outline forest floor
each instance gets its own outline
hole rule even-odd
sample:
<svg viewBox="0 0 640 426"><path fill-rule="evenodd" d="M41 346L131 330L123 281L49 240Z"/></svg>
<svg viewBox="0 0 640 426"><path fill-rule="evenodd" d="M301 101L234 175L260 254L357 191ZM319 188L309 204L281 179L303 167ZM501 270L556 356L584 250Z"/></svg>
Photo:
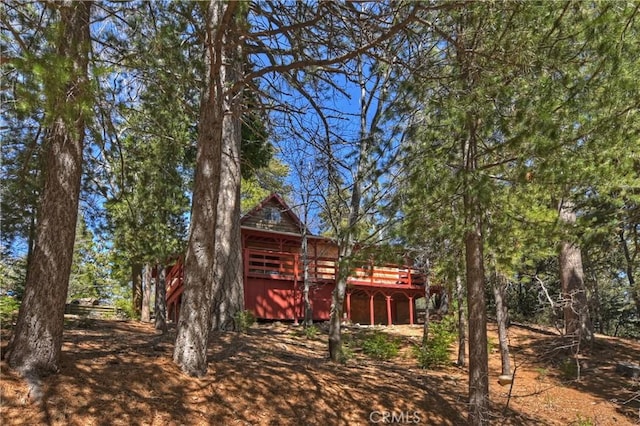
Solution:
<svg viewBox="0 0 640 426"><path fill-rule="evenodd" d="M26 383L2 361L0 383L1 398L0 425L93 425L353 425L383 423L384 418L405 424L458 425L465 423L467 394L467 370L450 365L437 370L418 369L410 347L420 342L421 326L397 326L380 328L383 332L398 336L402 342L401 354L390 361L372 361L356 348L352 357L343 364L333 364L326 359L326 332L309 338L294 325L277 323L254 325L247 334L221 333L213 335L209 353L209 373L201 379L185 376L171 361L175 329L164 335L158 335L150 324L131 321L101 320L67 321L60 372L35 383ZM512 326L508 331L516 372L508 409L504 410L510 388L496 383L500 372L500 357L495 343L490 343L490 391L492 424L563 425L631 425L640 423L640 381L616 374L617 362L637 362L640 358L640 342L600 336L589 352L580 356L581 380L568 377L575 374L575 364L568 362L561 338L548 330ZM367 333L369 329L346 329L345 334ZM490 325L490 342L497 342L495 326ZM6 348L8 332L4 329L0 348ZM451 360L456 356L452 347Z"/></svg>

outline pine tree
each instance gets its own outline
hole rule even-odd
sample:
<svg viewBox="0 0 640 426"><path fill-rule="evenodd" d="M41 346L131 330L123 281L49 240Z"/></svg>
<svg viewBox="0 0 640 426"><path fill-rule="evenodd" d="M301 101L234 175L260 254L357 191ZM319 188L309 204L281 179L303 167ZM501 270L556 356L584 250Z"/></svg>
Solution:
<svg viewBox="0 0 640 426"><path fill-rule="evenodd" d="M216 240L217 210L222 169L221 163L223 148L223 140L228 139L228 143L236 147L239 142L239 115L237 94L229 91L236 82L237 42L238 31L233 26L240 24L237 14L241 5L237 3L224 4L211 1L202 5L204 60L205 71L201 98L196 163L191 218L191 228L185 258L185 278L178 332L173 358L177 365L189 375L203 376L207 369L206 353L211 325L212 296L216 293L213 282Z"/></svg>
<svg viewBox="0 0 640 426"><path fill-rule="evenodd" d="M238 146L241 95L244 86L257 87L251 83L258 78L265 79L282 76L294 89L302 89L297 71L308 70L318 75L317 81L329 80L337 64L343 63L394 35L414 17L415 6L404 6L409 12L398 21L390 19L384 23L389 31L371 31L371 42L358 49L354 44L342 45L339 34L352 35L353 26L344 24L350 22L360 25L385 21L367 18L350 5L345 6L331 3L323 3L313 7L304 3L296 3L294 8L282 2L251 8L242 3L223 4L210 2L199 9L199 28L204 49L204 72L200 112L190 231L185 262L185 283L174 360L187 374L202 375L206 370L206 352L213 294L227 293L224 283L216 283L211 278L215 267L218 194L222 169L222 155L226 148ZM238 71L246 61L241 61L244 46L273 53L255 56L261 61L253 70ZM393 16L398 9L381 7L370 13L388 17ZM336 48L328 48L317 40L333 41ZM228 228L221 230L225 236L223 243L227 243L226 235L233 235L233 229ZM275 49L282 40L289 40L290 46ZM256 26L246 31L247 21ZM268 81L267 86L275 88L279 85ZM252 13L252 19L247 19L247 13ZM263 28L264 23L272 27Z"/></svg>
<svg viewBox="0 0 640 426"><path fill-rule="evenodd" d="M74 246L74 252L67 301L71 301L83 298L89 298L97 301L108 298L111 294L113 285L113 281L109 276L109 268L106 250L96 241L94 233L88 227L81 211L76 229L76 238Z"/></svg>
<svg viewBox="0 0 640 426"><path fill-rule="evenodd" d="M605 3L592 7L577 3L553 4L474 4L459 13L449 11L429 20L424 30L422 67L430 71L430 77L420 81L415 74L406 87L410 96L417 96L417 102L409 107L419 111L413 121L409 188L412 208L427 208L435 215L449 214L451 204L461 216L451 222L451 236L463 241L467 250L466 262L470 323L470 349L481 352L470 357L481 361L470 365L470 421L476 425L488 421L484 328L481 300L484 292L483 266L487 253L495 258L500 271L513 274L522 259L534 263L559 247L562 241L579 241L566 226L558 227L557 199L573 199L577 208L580 197L594 192L594 165L609 157L605 155L596 163L593 158L608 152L607 144L618 144L634 133L629 133L638 97L610 96L631 89L628 73L637 57L629 44L638 37L631 28L635 19L634 6ZM424 209L413 213L424 216Z"/></svg>
<svg viewBox="0 0 640 426"><path fill-rule="evenodd" d="M199 52L183 42L180 30L183 22L179 17L187 5L179 3L159 3L130 15L120 11L130 24L124 27L124 37L111 42L118 47L112 55L117 66L112 72L117 76L113 90L118 94L117 108L109 112L114 134L104 153L108 166L100 178L106 194L107 230L118 253L116 267L129 271L122 278L131 283L134 311L141 316L143 308L147 319L148 300L143 301L143 294L148 293L140 274L144 264L162 263L183 250L187 225L188 197L193 158L192 138L197 115L193 110L197 97L193 87L199 75L198 67L192 67L193 59ZM132 86L137 88L138 97L126 96Z"/></svg>
<svg viewBox="0 0 640 426"><path fill-rule="evenodd" d="M58 70L43 83L47 99L47 117L44 144L44 157L46 161L43 165L44 182L36 227L33 255L29 260L25 293L14 332L6 356L10 365L26 374L57 371L62 343L64 306L67 294L73 254L82 170L86 114L91 97L88 83L87 70L89 55L89 28L92 2L64 2L55 7L58 18L52 43L56 53L50 56L49 70Z"/></svg>
<svg viewBox="0 0 640 426"><path fill-rule="evenodd" d="M30 258L33 251L38 202L43 187L42 162L43 140L45 136L45 95L42 90L45 68L43 61L52 60L51 43L53 25L47 27L52 17L36 4L27 5L22 2L3 4L2 23L6 30L0 38L0 47L3 53L3 75L0 85L3 125L1 132L2 143L0 149L2 160L0 178L0 207L2 214L0 226L3 256L22 257L22 252L26 251L26 259ZM21 262L25 269L21 274L26 274L26 264ZM43 19L37 20L41 14ZM24 287L24 282L19 286Z"/></svg>

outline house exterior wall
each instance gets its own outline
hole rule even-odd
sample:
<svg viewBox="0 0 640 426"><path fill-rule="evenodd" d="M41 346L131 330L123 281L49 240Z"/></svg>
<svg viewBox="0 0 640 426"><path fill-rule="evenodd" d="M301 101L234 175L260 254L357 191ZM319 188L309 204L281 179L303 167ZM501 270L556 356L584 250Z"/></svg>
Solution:
<svg viewBox="0 0 640 426"><path fill-rule="evenodd" d="M243 277L245 302L245 309L252 311L259 319L286 320L298 320L304 317L303 291L305 275L302 251L302 231L304 227L279 196L273 195L242 218ZM416 311L414 300L425 291L419 286L423 281L414 270L403 266L375 265L372 261L354 268L348 282L348 294L343 311L350 316L351 321L363 324L371 324L371 295L373 295L373 324L404 323L413 323ZM335 286L338 258L338 247L330 239L309 235L307 247L310 286L310 297L315 321L324 321L330 318L332 295ZM167 301L171 320L177 321L182 291L182 281L184 273L180 258L168 274Z"/></svg>
<svg viewBox="0 0 640 426"><path fill-rule="evenodd" d="M252 311L258 318L269 319L292 319L296 317L295 300L297 299L295 289L292 281L284 280L250 278L245 284L245 309Z"/></svg>
<svg viewBox="0 0 640 426"><path fill-rule="evenodd" d="M264 278L249 278L245 283L245 309L252 311L258 319L295 320L303 317L302 288L293 281ZM334 286L327 283L311 287L310 294L313 310L313 319L317 321L325 321L329 319L332 293Z"/></svg>
<svg viewBox="0 0 640 426"><path fill-rule="evenodd" d="M312 317L314 321L325 321L329 320L332 297L332 293L335 286L331 284L321 284L312 287L310 293L310 297L312 305L313 313ZM300 312L304 315L302 302Z"/></svg>

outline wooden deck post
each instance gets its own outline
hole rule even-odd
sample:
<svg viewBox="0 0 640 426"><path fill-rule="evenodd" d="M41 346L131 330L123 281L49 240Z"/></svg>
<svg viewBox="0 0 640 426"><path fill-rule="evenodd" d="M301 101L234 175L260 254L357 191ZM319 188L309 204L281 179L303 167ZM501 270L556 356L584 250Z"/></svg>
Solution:
<svg viewBox="0 0 640 426"><path fill-rule="evenodd" d="M351 321L351 292L347 292L346 297L347 295L346 302L346 308L347 318L350 323Z"/></svg>
<svg viewBox="0 0 640 426"><path fill-rule="evenodd" d="M250 255L249 249L245 247L243 250L243 285L244 305L246 310L249 305L249 301L248 299L247 288L249 271ZM246 241L246 236L245 239Z"/></svg>
<svg viewBox="0 0 640 426"><path fill-rule="evenodd" d="M410 296L408 297L409 301L409 323L410 325L414 325L414 305L413 296Z"/></svg>
<svg viewBox="0 0 640 426"><path fill-rule="evenodd" d="M387 321L389 326L392 325L391 305L391 296L388 296L387 294L386 298L387 316Z"/></svg>
<svg viewBox="0 0 640 426"><path fill-rule="evenodd" d="M370 324L371 326L375 325L374 305L374 295L372 294L370 294Z"/></svg>
<svg viewBox="0 0 640 426"><path fill-rule="evenodd" d="M298 266L299 257L297 253L294 253L293 268L294 268L293 273L294 278L293 291L294 295L293 300L293 305L294 325L298 326L298 309L302 301L301 297L299 302L297 293L298 287L298 273L299 275Z"/></svg>

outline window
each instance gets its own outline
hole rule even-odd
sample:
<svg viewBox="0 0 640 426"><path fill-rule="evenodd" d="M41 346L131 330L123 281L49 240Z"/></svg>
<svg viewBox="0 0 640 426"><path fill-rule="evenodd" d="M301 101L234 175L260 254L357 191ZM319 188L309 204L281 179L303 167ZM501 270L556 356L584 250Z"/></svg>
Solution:
<svg viewBox="0 0 640 426"><path fill-rule="evenodd" d="M268 222L275 223L279 223L281 220L281 215L280 210L274 207L268 207L264 209L263 218Z"/></svg>

